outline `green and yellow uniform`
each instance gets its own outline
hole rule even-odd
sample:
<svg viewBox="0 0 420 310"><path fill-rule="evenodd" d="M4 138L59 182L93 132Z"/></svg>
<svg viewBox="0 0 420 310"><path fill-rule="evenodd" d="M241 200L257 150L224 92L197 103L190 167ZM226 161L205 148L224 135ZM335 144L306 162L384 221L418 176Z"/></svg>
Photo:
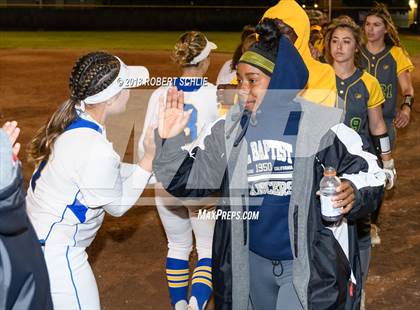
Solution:
<svg viewBox="0 0 420 310"><path fill-rule="evenodd" d="M348 78L343 80L336 76L337 94L339 102L338 106L342 106L346 113L345 119L344 123L358 132L362 139L363 143L363 148L367 150L369 143L368 109L374 108L384 103L385 100L378 80L370 74L359 69L356 69L355 73Z"/></svg>
<svg viewBox="0 0 420 310"><path fill-rule="evenodd" d="M362 47L362 65L365 70L375 77L376 77L379 82L383 92L385 100L383 107L384 120L388 123L394 119L396 115L398 83L398 75L405 71L412 71L414 67L408 55L401 47L393 46L387 46L384 50L376 54L373 54L368 51L366 47Z"/></svg>

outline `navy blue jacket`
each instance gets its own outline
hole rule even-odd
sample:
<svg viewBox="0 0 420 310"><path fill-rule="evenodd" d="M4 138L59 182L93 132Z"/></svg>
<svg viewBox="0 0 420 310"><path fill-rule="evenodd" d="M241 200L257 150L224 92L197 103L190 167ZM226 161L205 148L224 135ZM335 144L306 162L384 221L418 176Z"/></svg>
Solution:
<svg viewBox="0 0 420 310"><path fill-rule="evenodd" d="M22 178L20 168L10 185L0 189L0 309L4 310L15 309L19 309L48 310L53 308L50 292L49 278L43 254L35 232L26 214L25 195L22 185Z"/></svg>

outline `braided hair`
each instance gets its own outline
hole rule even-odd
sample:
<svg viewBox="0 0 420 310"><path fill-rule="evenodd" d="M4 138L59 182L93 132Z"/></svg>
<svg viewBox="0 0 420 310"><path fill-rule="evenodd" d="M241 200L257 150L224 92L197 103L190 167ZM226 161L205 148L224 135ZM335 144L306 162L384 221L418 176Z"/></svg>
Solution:
<svg viewBox="0 0 420 310"><path fill-rule="evenodd" d="M90 96L97 94L109 86L117 78L120 68L120 63L117 58L112 55L105 52L92 52L79 58L73 67L69 80L70 98L63 103L54 113L48 121L40 128L35 136L30 143L28 149L28 160L36 166L42 161L48 159L53 147L55 141L64 131L77 117L76 106L83 100Z"/></svg>
<svg viewBox="0 0 420 310"><path fill-rule="evenodd" d="M190 64L191 61L203 51L207 43L206 38L203 33L196 31L191 31L185 33L181 35L174 47L172 59L175 63L181 67L195 67L199 64Z"/></svg>

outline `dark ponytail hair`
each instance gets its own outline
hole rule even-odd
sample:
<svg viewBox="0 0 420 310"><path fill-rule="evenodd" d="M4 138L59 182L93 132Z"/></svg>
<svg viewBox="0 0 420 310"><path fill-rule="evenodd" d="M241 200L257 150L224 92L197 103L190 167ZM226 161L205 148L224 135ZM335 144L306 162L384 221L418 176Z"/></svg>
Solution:
<svg viewBox="0 0 420 310"><path fill-rule="evenodd" d="M44 126L40 128L35 136L30 143L28 149L28 160L36 166L42 161L48 159L53 147L55 141L73 121L77 118L76 105L88 97L97 94L109 86L117 78L120 68L120 64L117 58L110 54L103 52L94 52L83 56L76 62L72 70L69 81L70 98L63 103L54 113Z"/></svg>
<svg viewBox="0 0 420 310"><path fill-rule="evenodd" d="M256 27L256 32L258 35L258 41L251 47L264 51L267 56L271 56L268 59L275 60L277 56L279 40L282 35L281 31L279 27L277 19L264 18Z"/></svg>

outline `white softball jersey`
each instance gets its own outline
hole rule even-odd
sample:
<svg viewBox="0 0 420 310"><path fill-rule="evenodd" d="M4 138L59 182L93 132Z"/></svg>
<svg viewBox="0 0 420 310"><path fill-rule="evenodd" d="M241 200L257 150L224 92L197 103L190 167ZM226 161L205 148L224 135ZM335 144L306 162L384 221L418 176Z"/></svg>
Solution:
<svg viewBox="0 0 420 310"><path fill-rule="evenodd" d="M121 216L136 202L146 186L151 174L137 165L121 163L119 155L113 150L112 144L107 140L105 128L95 121L87 113L82 113L56 140L51 154L48 160L41 163L32 176L26 199L28 214L43 248L50 279L54 308L59 309L100 309L98 292L94 276L87 260L85 249L90 245L102 223L105 211L114 216Z"/></svg>

